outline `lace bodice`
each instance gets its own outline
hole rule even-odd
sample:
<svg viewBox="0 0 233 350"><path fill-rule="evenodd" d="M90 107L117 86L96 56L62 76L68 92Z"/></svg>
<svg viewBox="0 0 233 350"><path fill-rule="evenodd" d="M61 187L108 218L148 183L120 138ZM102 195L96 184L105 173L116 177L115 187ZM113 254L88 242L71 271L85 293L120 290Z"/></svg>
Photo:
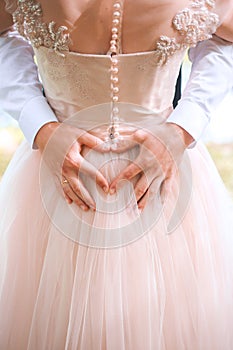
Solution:
<svg viewBox="0 0 233 350"><path fill-rule="evenodd" d="M154 45L154 49L157 54L157 60L159 65L166 63L169 57L173 55L176 51L188 48L190 46L195 46L198 41L206 40L215 32L219 22L218 15L214 12L215 6L215 0L190 0L189 6L177 13L172 20L173 29L179 34L178 38L161 35ZM55 22L46 23L43 19L43 14L41 4L35 0L5 0L7 4L7 8L12 14L15 25L21 35L30 40L31 44L36 48L43 46L53 50L58 54L64 56L66 52L69 52L69 46L71 42L70 35L67 26L57 26Z"/></svg>

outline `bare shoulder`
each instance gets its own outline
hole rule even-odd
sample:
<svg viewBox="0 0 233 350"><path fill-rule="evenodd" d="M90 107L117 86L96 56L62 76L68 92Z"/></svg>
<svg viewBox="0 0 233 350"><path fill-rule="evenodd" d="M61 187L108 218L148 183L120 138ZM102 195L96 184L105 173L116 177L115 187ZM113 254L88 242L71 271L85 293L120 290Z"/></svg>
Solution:
<svg viewBox="0 0 233 350"><path fill-rule="evenodd" d="M221 24L216 33L218 36L228 41L233 42L233 0L216 0L216 10L220 17Z"/></svg>
<svg viewBox="0 0 233 350"><path fill-rule="evenodd" d="M233 0L215 0L215 5L216 11L219 15L220 16L220 20L222 21L226 20L226 18L232 17L233 13Z"/></svg>

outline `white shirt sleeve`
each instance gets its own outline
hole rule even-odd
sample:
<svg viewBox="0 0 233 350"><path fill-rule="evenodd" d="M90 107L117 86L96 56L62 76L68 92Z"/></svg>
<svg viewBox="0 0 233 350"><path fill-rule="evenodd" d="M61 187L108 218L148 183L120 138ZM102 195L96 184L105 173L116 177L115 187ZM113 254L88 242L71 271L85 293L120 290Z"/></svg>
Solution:
<svg viewBox="0 0 233 350"><path fill-rule="evenodd" d="M20 127L30 145L34 148L34 140L37 133L42 126L49 122L57 121L56 117L43 94L42 86L39 80L38 75L37 67L34 61L34 55L33 50L29 43L25 40L16 32L8 31L0 37L0 103L3 110L5 111L18 121Z"/></svg>
<svg viewBox="0 0 233 350"><path fill-rule="evenodd" d="M212 113L233 87L233 47L232 43L227 42L215 36L207 41L201 42L194 48L190 49L189 55L192 62L192 67L190 77L178 105L166 121L171 122L180 126L188 132L193 137L195 141L199 140L209 123L211 118ZM196 142L194 142L190 147L194 146Z"/></svg>

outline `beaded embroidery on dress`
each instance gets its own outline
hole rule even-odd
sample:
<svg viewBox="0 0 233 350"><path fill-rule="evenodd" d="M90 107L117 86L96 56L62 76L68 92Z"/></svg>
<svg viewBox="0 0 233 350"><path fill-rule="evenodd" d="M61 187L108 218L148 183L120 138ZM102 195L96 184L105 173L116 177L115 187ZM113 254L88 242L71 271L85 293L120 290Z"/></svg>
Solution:
<svg viewBox="0 0 233 350"><path fill-rule="evenodd" d="M69 34L65 33L67 31L67 27L63 26L56 28L55 22L53 21L48 24L43 22L43 15L42 11L41 6L37 1L33 0L19 0L17 9L13 14L13 20L19 33L26 38L30 40L31 44L36 48L44 46L53 50L58 54L63 55L63 52L69 51L69 47L70 41Z"/></svg>
<svg viewBox="0 0 233 350"><path fill-rule="evenodd" d="M198 41L208 40L215 31L219 23L219 16L214 12L215 6L215 0L190 0L190 6L176 14L172 21L174 29L179 32L181 37L179 41L173 38L161 35L159 41L155 44L155 49L158 55L158 64L160 65L166 63L169 57L173 55L177 50L186 49L191 46L195 46ZM13 13L13 19L16 27L20 34L26 38L29 39L33 46L37 48L41 46L44 46L53 50L60 55L64 55L64 52L69 51L70 37L65 26L56 27L56 23L53 21L48 24L43 22L43 13L40 3L35 0L17 0L17 8Z"/></svg>
<svg viewBox="0 0 233 350"><path fill-rule="evenodd" d="M175 30L178 31L181 37L179 41L174 38L170 38L166 36L161 36L159 41L158 41L156 50L157 50L160 56L159 63L161 64L166 63L169 57L173 55L177 50L186 49L189 47L194 47L199 41L208 40L216 30L219 23L219 19L218 15L214 13L215 4L215 0L192 0L190 6L176 14L172 22Z"/></svg>
<svg viewBox="0 0 233 350"><path fill-rule="evenodd" d="M135 197L133 185L130 181L113 197L104 193L86 173L81 179L96 203L96 211L84 212L73 204L69 206L58 190L51 172L42 164L40 151L31 149L27 142L22 142L1 182L0 193L0 316L0 350L232 350L233 288L233 225L232 204L205 146L200 141L195 148L187 150L186 158L190 167L184 178L176 177L164 206L160 205L160 196L153 196L140 214ZM214 1L190 1L192 6L178 13L173 20L180 39L171 38L161 39L160 48L153 51L122 55L118 43L120 27L118 13L112 17L117 30L112 31L111 52L105 55L80 54L69 51L69 34L64 27L44 23L40 5L32 0L21 0L10 9L22 34L32 42L47 101L60 121L87 131L97 130L97 136L105 136L113 101L119 109L113 116L119 123L119 117L130 125L151 130L152 126L164 122L171 112L176 80L185 52L185 47L207 37L213 32L218 19L214 13ZM137 157L139 151L137 147L118 153L101 153L83 146L82 154L87 161L103 172L109 182ZM191 183L192 188L186 209L181 214L178 198ZM171 233L168 229L172 212L178 221ZM114 9L122 15L121 1L114 1Z"/></svg>

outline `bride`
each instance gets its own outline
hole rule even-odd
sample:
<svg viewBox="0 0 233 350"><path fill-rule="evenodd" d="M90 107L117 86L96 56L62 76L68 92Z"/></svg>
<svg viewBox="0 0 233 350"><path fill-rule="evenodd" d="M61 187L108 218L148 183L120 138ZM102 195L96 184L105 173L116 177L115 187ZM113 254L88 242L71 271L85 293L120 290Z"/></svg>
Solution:
<svg viewBox="0 0 233 350"><path fill-rule="evenodd" d="M9 0L2 6L1 32L14 23L20 34L32 43L46 98L56 115L56 119L34 132L34 151L25 141L18 149L2 181L0 196L1 221L0 226L0 348L6 350L120 349L131 350L232 349L233 294L232 207L218 174L204 146L180 126L169 121L177 76L187 48L207 39L215 32L221 38L233 42L232 13L233 5L231 0L184 0L177 2L166 0L98 0L63 1ZM28 129L33 129L28 116Z"/></svg>

